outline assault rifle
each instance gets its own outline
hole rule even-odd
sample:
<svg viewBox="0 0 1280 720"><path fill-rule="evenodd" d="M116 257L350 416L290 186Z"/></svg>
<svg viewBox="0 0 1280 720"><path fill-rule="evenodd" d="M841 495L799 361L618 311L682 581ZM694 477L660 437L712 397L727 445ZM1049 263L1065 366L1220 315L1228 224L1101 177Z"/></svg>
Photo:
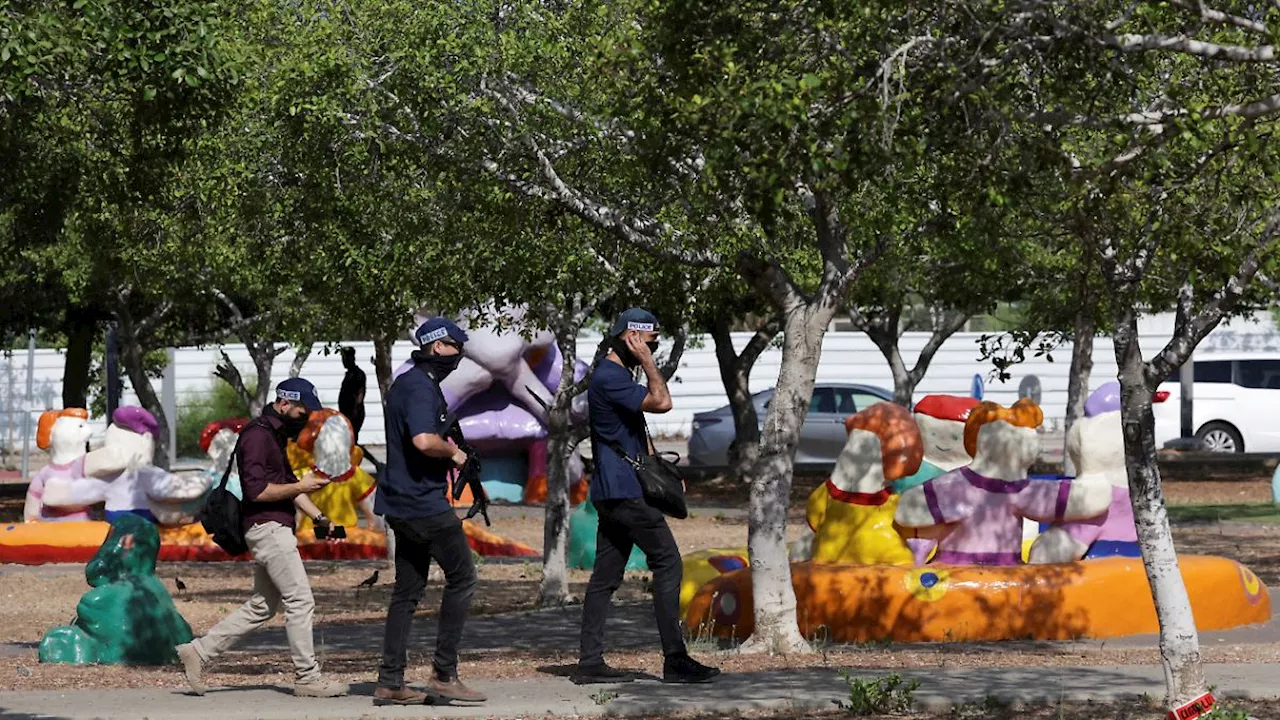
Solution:
<svg viewBox="0 0 1280 720"><path fill-rule="evenodd" d="M465 440L457 416L449 412L446 421L446 438L450 440L467 455L467 460L458 472L453 488L453 501L460 500L465 487L470 487L473 498L473 504L464 518L469 519L478 514L482 516L487 527L492 525L487 512L489 499L481 481L481 465L474 448Z"/></svg>

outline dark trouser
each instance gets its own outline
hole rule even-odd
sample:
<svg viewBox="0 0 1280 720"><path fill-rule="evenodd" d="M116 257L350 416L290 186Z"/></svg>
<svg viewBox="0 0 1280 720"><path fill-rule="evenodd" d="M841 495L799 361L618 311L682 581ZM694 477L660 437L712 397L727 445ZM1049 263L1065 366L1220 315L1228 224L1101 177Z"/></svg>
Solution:
<svg viewBox="0 0 1280 720"><path fill-rule="evenodd" d="M442 567L446 579L439 617L433 668L438 677L447 680L457 675L457 650L477 583L477 575L468 541L459 518L451 510L429 518L415 519L386 518L396 537L395 565L396 580L389 604L384 634L383 660L379 669L378 686L392 688L402 688L407 660L407 644L414 612L424 595L431 558Z"/></svg>
<svg viewBox="0 0 1280 720"><path fill-rule="evenodd" d="M679 601L682 578L682 564L678 547L663 514L640 499L594 501L599 520L595 563L585 596L581 636L580 663L585 665L603 663L605 622L612 596L623 581L626 564L634 546L639 546L646 558L653 575L652 590L655 615L664 655L668 657L686 652L679 616Z"/></svg>

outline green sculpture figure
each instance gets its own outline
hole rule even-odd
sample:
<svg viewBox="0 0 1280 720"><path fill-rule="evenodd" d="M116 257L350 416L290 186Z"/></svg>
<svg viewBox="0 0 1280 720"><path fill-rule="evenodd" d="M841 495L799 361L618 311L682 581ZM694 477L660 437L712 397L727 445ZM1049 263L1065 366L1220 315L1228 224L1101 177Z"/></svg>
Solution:
<svg viewBox="0 0 1280 720"><path fill-rule="evenodd" d="M86 567L85 576L92 589L83 595L76 607L76 616L71 625L55 627L44 636L39 646L39 659L41 663L166 665L176 661L175 646L192 640L192 631L155 573L160 541L156 526L141 516L127 513L113 521L107 538Z"/></svg>
<svg viewBox="0 0 1280 720"><path fill-rule="evenodd" d="M576 569L590 569L594 567L597 546L598 516L589 496L571 514L570 518L568 560L569 567ZM638 546L634 546L626 566L627 571L644 571L648 569L646 557Z"/></svg>

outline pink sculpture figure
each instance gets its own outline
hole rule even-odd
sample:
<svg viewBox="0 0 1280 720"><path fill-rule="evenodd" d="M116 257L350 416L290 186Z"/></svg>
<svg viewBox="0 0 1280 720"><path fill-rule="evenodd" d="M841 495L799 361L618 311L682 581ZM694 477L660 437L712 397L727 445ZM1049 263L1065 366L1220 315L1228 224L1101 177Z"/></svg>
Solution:
<svg viewBox="0 0 1280 720"><path fill-rule="evenodd" d="M1140 557L1126 469L1120 413L1107 407L1111 398L1118 400L1118 391L1108 383L1094 392L1086 403L1086 417L1076 420L1067 436L1066 451L1078 473L1072 483L1097 485L1110 493L1111 502L1107 512L1095 518L1058 524L1044 530L1030 548L1029 562L1034 564L1075 561L1084 558L1119 557ZM1101 414L1089 416L1089 409L1099 410Z"/></svg>
<svg viewBox="0 0 1280 720"><path fill-rule="evenodd" d="M30 479L24 507L24 521L29 522L49 522L86 521L90 519L87 504L62 507L49 506L43 502L45 483L57 479L71 480L84 477L86 444L91 436L91 430L88 424L88 412L81 408L68 408L61 411L45 411L38 420L37 446L50 452L50 462Z"/></svg>
<svg viewBox="0 0 1280 720"><path fill-rule="evenodd" d="M105 433L103 447L88 453L84 459L85 477L76 479L57 478L45 483L44 503L58 507L79 506L105 502L106 520L111 521L125 513L134 513L159 524L180 525L192 522L190 502L202 497L211 484L204 474L176 475L151 465L158 424L151 412L136 406L124 406L116 410Z"/></svg>
<svg viewBox="0 0 1280 720"><path fill-rule="evenodd" d="M980 402L972 397L933 394L925 397L914 407L914 418L924 445L924 458L918 471L891 484L893 491L900 494L971 462L972 457L966 449L964 441L965 425L970 413ZM940 537L946 534L949 528L941 526L927 529L903 529L907 544L911 550L917 566L926 564Z"/></svg>
<svg viewBox="0 0 1280 720"><path fill-rule="evenodd" d="M942 525L954 526L939 542L935 563L978 565L1021 565L1021 531L1023 518L1048 522L1091 518L1104 513L1111 502L1110 493L1093 484L1078 485L1065 481L1030 481L1026 472L1039 455L1040 443L1035 429L1044 420L1041 409L1026 398L1007 409L991 402L983 402L972 411L965 427L965 447L975 457L972 463L903 493L895 519L903 527L927 528Z"/></svg>

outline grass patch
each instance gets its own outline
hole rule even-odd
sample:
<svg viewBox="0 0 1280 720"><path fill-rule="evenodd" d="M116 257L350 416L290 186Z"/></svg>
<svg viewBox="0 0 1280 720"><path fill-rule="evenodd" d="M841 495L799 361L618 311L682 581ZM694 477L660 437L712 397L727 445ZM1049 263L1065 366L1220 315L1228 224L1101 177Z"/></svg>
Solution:
<svg viewBox="0 0 1280 720"><path fill-rule="evenodd" d="M1245 504L1199 505L1171 505L1167 509L1171 522L1205 522L1239 520L1261 523L1280 523L1280 508L1272 503L1249 503Z"/></svg>

